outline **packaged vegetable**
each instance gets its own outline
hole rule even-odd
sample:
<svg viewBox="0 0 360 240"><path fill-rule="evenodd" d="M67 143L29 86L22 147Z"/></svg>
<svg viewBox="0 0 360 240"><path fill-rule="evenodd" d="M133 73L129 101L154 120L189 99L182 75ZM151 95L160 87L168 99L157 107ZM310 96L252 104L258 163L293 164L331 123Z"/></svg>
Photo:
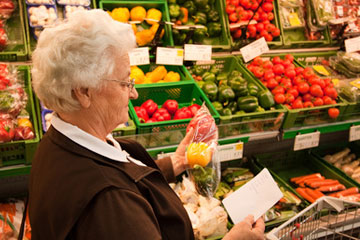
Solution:
<svg viewBox="0 0 360 240"><path fill-rule="evenodd" d="M283 24L283 28L286 29L291 29L296 28L303 27L305 26L304 13L303 11L304 5L302 0L294 0L288 1L284 0L280 0L279 3L280 8L281 20Z"/></svg>

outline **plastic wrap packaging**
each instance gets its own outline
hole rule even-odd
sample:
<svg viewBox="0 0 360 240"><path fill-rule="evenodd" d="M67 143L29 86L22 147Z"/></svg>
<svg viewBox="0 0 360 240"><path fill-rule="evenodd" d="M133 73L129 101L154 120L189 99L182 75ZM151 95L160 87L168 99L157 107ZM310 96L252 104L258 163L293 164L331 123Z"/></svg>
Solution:
<svg viewBox="0 0 360 240"><path fill-rule="evenodd" d="M323 26L327 24L328 22L329 21L335 18L335 14L332 0L312 0L312 4L315 11L315 14L318 25Z"/></svg>
<svg viewBox="0 0 360 240"><path fill-rule="evenodd" d="M186 156L187 162L191 168L187 171L190 177L194 182L197 190L202 196L212 197L215 193L220 180L220 162L217 156L217 150L218 130L214 120L204 103L189 124L187 130L194 128L194 135L192 141L187 149Z"/></svg>
<svg viewBox="0 0 360 240"><path fill-rule="evenodd" d="M360 81L357 79L341 79L343 80L339 80L337 84L335 86L337 90L337 91L341 97L350 102L360 102Z"/></svg>
<svg viewBox="0 0 360 240"><path fill-rule="evenodd" d="M347 78L355 78L360 77L360 54L356 53L352 53L338 52L337 55L330 58L330 65L334 70L343 75Z"/></svg>
<svg viewBox="0 0 360 240"><path fill-rule="evenodd" d="M5 20L9 19L11 17L13 13L16 8L16 3L14 1L10 0L0 0L0 19Z"/></svg>
<svg viewBox="0 0 360 240"><path fill-rule="evenodd" d="M283 28L285 29L289 29L300 28L305 26L305 23L303 9L304 5L302 0L293 0L289 1L285 0L279 0L281 19L283 24Z"/></svg>

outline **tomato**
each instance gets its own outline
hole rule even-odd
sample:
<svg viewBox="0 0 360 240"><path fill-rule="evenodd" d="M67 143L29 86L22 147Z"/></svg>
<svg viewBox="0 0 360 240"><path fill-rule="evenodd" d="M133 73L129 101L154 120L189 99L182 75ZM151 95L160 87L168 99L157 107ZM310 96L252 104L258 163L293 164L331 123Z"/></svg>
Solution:
<svg viewBox="0 0 360 240"><path fill-rule="evenodd" d="M273 37L277 37L280 36L280 30L281 29L275 28L272 32Z"/></svg>
<svg viewBox="0 0 360 240"><path fill-rule="evenodd" d="M285 59L289 60L292 64L293 63L294 57L290 54L286 54L285 57Z"/></svg>
<svg viewBox="0 0 360 240"><path fill-rule="evenodd" d="M289 104L295 101L295 97L291 94L290 93L286 93L285 95L286 101L285 99L286 103L288 103Z"/></svg>
<svg viewBox="0 0 360 240"><path fill-rule="evenodd" d="M258 32L262 32L260 31L264 30L264 24L262 23L258 23L256 24L255 24L257 31Z"/></svg>
<svg viewBox="0 0 360 240"><path fill-rule="evenodd" d="M308 108L314 107L314 104L310 101L306 101L303 103L303 107Z"/></svg>
<svg viewBox="0 0 360 240"><path fill-rule="evenodd" d="M265 30L269 32L271 32L276 28L274 24L268 23L270 24L266 24L265 26Z"/></svg>
<svg viewBox="0 0 360 240"><path fill-rule="evenodd" d="M335 108L329 108L328 110L328 114L330 118L335 119L338 117L340 112L339 109Z"/></svg>
<svg viewBox="0 0 360 240"><path fill-rule="evenodd" d="M312 101L313 98L311 94L307 93L305 94L304 94L302 98L304 102L305 101Z"/></svg>
<svg viewBox="0 0 360 240"><path fill-rule="evenodd" d="M230 14L235 12L236 8L234 5L227 5L226 7L226 11L229 16Z"/></svg>
<svg viewBox="0 0 360 240"><path fill-rule="evenodd" d="M285 71L285 75L291 79L293 79L296 75L296 73L294 69L288 69L288 67Z"/></svg>
<svg viewBox="0 0 360 240"><path fill-rule="evenodd" d="M275 76L275 80L278 82L281 82L282 78L281 76Z"/></svg>
<svg viewBox="0 0 360 240"><path fill-rule="evenodd" d="M254 58L252 63L257 66L261 66L263 63L263 59L262 61L261 57L258 56Z"/></svg>
<svg viewBox="0 0 360 240"><path fill-rule="evenodd" d="M271 79L274 79L275 77L275 75L272 70L273 69L269 70L271 69L267 70L266 70L264 74L264 79L268 81Z"/></svg>
<svg viewBox="0 0 360 240"><path fill-rule="evenodd" d="M268 14L265 12L264 12L260 14L260 20L264 21L268 20Z"/></svg>
<svg viewBox="0 0 360 240"><path fill-rule="evenodd" d="M264 70L263 69L259 67L255 67L253 73L257 78L259 78L263 77L264 73Z"/></svg>
<svg viewBox="0 0 360 240"><path fill-rule="evenodd" d="M281 75L283 74L285 69L283 65L278 63L279 64L275 64L273 67L273 72L277 75Z"/></svg>
<svg viewBox="0 0 360 240"><path fill-rule="evenodd" d="M259 5L259 3L255 2L252 4L251 3L250 9L255 11L258 7Z"/></svg>
<svg viewBox="0 0 360 240"><path fill-rule="evenodd" d="M273 9L273 4L268 2L266 2L262 4L262 9L266 12L271 12Z"/></svg>
<svg viewBox="0 0 360 240"><path fill-rule="evenodd" d="M277 104L281 104L285 102L286 98L285 100L285 95L281 93L279 93L275 95L274 98L274 99Z"/></svg>
<svg viewBox="0 0 360 240"><path fill-rule="evenodd" d="M277 85L278 87L278 82L274 79L276 78L272 78L268 80L267 81L267 87L270 89L272 89L276 87Z"/></svg>
<svg viewBox="0 0 360 240"><path fill-rule="evenodd" d="M283 105L289 109L292 109L292 107L288 104L285 104Z"/></svg>
<svg viewBox="0 0 360 240"><path fill-rule="evenodd" d="M284 94L285 92L285 88L281 86L279 86L275 87L271 92L274 94L272 95L275 95L279 93Z"/></svg>
<svg viewBox="0 0 360 240"><path fill-rule="evenodd" d="M318 81L318 83L323 90L326 86L326 85L324 80L320 78Z"/></svg>
<svg viewBox="0 0 360 240"><path fill-rule="evenodd" d="M324 96L323 99L324 105L328 105L332 104L332 100L331 97L327 96Z"/></svg>
<svg viewBox="0 0 360 240"><path fill-rule="evenodd" d="M231 4L235 6L239 6L240 2L240 0L231 0Z"/></svg>
<svg viewBox="0 0 360 240"><path fill-rule="evenodd" d="M242 29L237 29L239 30L235 30L237 31L232 35L234 39L239 39L241 37L242 33Z"/></svg>
<svg viewBox="0 0 360 240"><path fill-rule="evenodd" d="M274 13L272 12L268 12L268 20L271 21L274 19ZM274 30L275 30L275 29L274 28Z"/></svg>
<svg viewBox="0 0 360 240"><path fill-rule="evenodd" d="M326 96L328 96L333 99L336 99L338 95L336 89L333 87L328 87L330 86L326 87L325 86L324 92Z"/></svg>
<svg viewBox="0 0 360 240"><path fill-rule="evenodd" d="M299 93L297 89L295 88L291 88L293 89L290 89L286 92L290 94L292 94L296 99L299 95Z"/></svg>
<svg viewBox="0 0 360 240"><path fill-rule="evenodd" d="M268 33L265 29L260 31L260 36L263 37L264 37L269 34Z"/></svg>
<svg viewBox="0 0 360 240"><path fill-rule="evenodd" d="M281 79L281 84L285 89L289 89L292 88L292 84L290 79L284 78Z"/></svg>
<svg viewBox="0 0 360 240"><path fill-rule="evenodd" d="M309 84L305 82L300 82L302 83L297 84L298 88L298 91L302 94L306 94L309 90L310 89Z"/></svg>
<svg viewBox="0 0 360 240"><path fill-rule="evenodd" d="M295 70L297 75L301 74L304 70L304 68L300 67L296 67Z"/></svg>
<svg viewBox="0 0 360 240"><path fill-rule="evenodd" d="M264 60L263 67L263 68L268 69L272 69L273 67L273 65L271 61L270 60L266 60L265 62Z"/></svg>
<svg viewBox="0 0 360 240"><path fill-rule="evenodd" d="M308 79L312 77L313 75L314 77L314 70L313 72L312 68L308 67L306 67L303 71L302 73L305 78Z"/></svg>
<svg viewBox="0 0 360 240"><path fill-rule="evenodd" d="M279 56L275 56L272 60L272 61L274 65L279 64L281 64L282 61L280 57Z"/></svg>
<svg viewBox="0 0 360 240"><path fill-rule="evenodd" d="M303 82L305 82L305 80L300 76L302 75L298 75L293 78L295 79L292 79L294 85L298 85Z"/></svg>
<svg viewBox="0 0 360 240"><path fill-rule="evenodd" d="M248 19L247 11L245 10L240 12L239 11L238 16L239 20L244 21Z"/></svg>
<svg viewBox="0 0 360 240"><path fill-rule="evenodd" d="M254 15L253 20L258 21L259 19L259 14L256 12Z"/></svg>
<svg viewBox="0 0 360 240"><path fill-rule="evenodd" d="M252 24L248 26L248 30L250 33L251 34L253 32L257 33L256 32L257 30L254 24Z"/></svg>
<svg viewBox="0 0 360 240"><path fill-rule="evenodd" d="M291 62L287 59L286 59L282 61L282 65L286 68L290 66L291 64Z"/></svg>
<svg viewBox="0 0 360 240"><path fill-rule="evenodd" d="M247 10L247 14L248 18L247 20L249 20L253 17L254 13L252 10Z"/></svg>
<svg viewBox="0 0 360 240"><path fill-rule="evenodd" d="M291 106L293 106L291 107L295 109L302 108L303 108L303 104L301 99L297 98L299 99L297 99L293 102Z"/></svg>
<svg viewBox="0 0 360 240"><path fill-rule="evenodd" d="M237 14L238 13L245 10L244 9L242 6L237 6L236 9Z"/></svg>
<svg viewBox="0 0 360 240"><path fill-rule="evenodd" d="M266 34L264 37L267 42L271 42L273 39L272 35L270 34Z"/></svg>
<svg viewBox="0 0 360 240"><path fill-rule="evenodd" d="M230 14L229 17L229 21L234 23L238 21L238 14L235 12L234 12Z"/></svg>
<svg viewBox="0 0 360 240"><path fill-rule="evenodd" d="M249 0L240 0L240 3L242 7L245 7L249 5Z"/></svg>
<svg viewBox="0 0 360 240"><path fill-rule="evenodd" d="M314 75L313 75L308 78L308 82L310 85L314 85L315 84L320 85L320 78L318 76Z"/></svg>
<svg viewBox="0 0 360 240"><path fill-rule="evenodd" d="M311 86L310 89L310 93L312 96L319 97L323 97L323 92L320 86L321 85L315 84Z"/></svg>
<svg viewBox="0 0 360 240"><path fill-rule="evenodd" d="M314 106L322 106L324 103L322 98L318 97L314 99L316 100L313 101Z"/></svg>

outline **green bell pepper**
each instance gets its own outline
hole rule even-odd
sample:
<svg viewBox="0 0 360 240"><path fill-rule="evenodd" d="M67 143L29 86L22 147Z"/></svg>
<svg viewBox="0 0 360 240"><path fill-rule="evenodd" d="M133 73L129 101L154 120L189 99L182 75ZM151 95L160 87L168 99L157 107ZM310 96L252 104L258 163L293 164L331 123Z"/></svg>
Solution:
<svg viewBox="0 0 360 240"><path fill-rule="evenodd" d="M247 87L250 95L255 96L257 96L259 92L259 87L255 84L251 82L249 83L248 83Z"/></svg>
<svg viewBox="0 0 360 240"><path fill-rule="evenodd" d="M219 87L224 86L228 86L228 80L224 79L226 80L220 80L218 83L218 85Z"/></svg>
<svg viewBox="0 0 360 240"><path fill-rule="evenodd" d="M237 111L237 102L235 101L232 102L231 101L227 107L228 108L232 111L232 114L235 114Z"/></svg>
<svg viewBox="0 0 360 240"><path fill-rule="evenodd" d="M258 99L254 96L247 96L243 97L239 97L237 100L238 110L242 110L246 112L252 112L256 110L259 105L258 103Z"/></svg>
<svg viewBox="0 0 360 240"><path fill-rule="evenodd" d="M272 93L268 90L263 90L259 92L258 97L261 108L262 107L266 109L269 109L275 105L275 102Z"/></svg>
<svg viewBox="0 0 360 240"><path fill-rule="evenodd" d="M214 82L210 81L205 81L204 85L203 85L202 89L207 96L210 100L211 101L216 101L217 99L218 92L218 88L216 84Z"/></svg>
<svg viewBox="0 0 360 240"><path fill-rule="evenodd" d="M255 111L256 112L265 112L265 109L260 106L258 106Z"/></svg>
<svg viewBox="0 0 360 240"><path fill-rule="evenodd" d="M202 76L205 72L205 69L203 68L199 65L195 65L192 69L193 69L194 74L198 76Z"/></svg>
<svg viewBox="0 0 360 240"><path fill-rule="evenodd" d="M219 82L223 80L228 80L228 76L226 75L229 75L225 72L222 72L218 74L216 78L216 81Z"/></svg>
<svg viewBox="0 0 360 240"><path fill-rule="evenodd" d="M241 115L246 114L246 112L242 110L238 110L240 111L235 112L235 115Z"/></svg>
<svg viewBox="0 0 360 240"><path fill-rule="evenodd" d="M211 8L209 4L206 5L202 7L199 7L197 8L199 12L202 12L208 14L211 10Z"/></svg>
<svg viewBox="0 0 360 240"><path fill-rule="evenodd" d="M207 21L207 17L205 13L201 12L197 12L194 17L194 21L196 25L197 24L206 25Z"/></svg>
<svg viewBox="0 0 360 240"><path fill-rule="evenodd" d="M223 108L222 104L220 102L216 101L212 102L213 107L214 105L215 110L219 112L220 114L222 112Z"/></svg>
<svg viewBox="0 0 360 240"><path fill-rule="evenodd" d="M240 77L242 78L242 73L241 72L237 70L233 70L229 75L229 78Z"/></svg>
<svg viewBox="0 0 360 240"><path fill-rule="evenodd" d="M223 109L221 113L222 116L231 116L232 114L232 112L230 108L227 107Z"/></svg>
<svg viewBox="0 0 360 240"><path fill-rule="evenodd" d="M222 86L219 90L219 96L218 101L224 105L222 106L227 106L229 103L235 99L235 94L231 87L227 86Z"/></svg>
<svg viewBox="0 0 360 240"><path fill-rule="evenodd" d="M209 72L210 70L210 72L216 74L214 75L218 75L220 73L220 69L215 65L212 65L210 68Z"/></svg>
<svg viewBox="0 0 360 240"><path fill-rule="evenodd" d="M247 84L246 82L242 82L238 79L236 78L232 78L234 79L228 80L228 85L232 88L236 95L236 97L239 97L248 95L248 91Z"/></svg>
<svg viewBox="0 0 360 240"><path fill-rule="evenodd" d="M208 4L208 0L194 0L194 2L196 6L196 7L201 8L206 5Z"/></svg>
<svg viewBox="0 0 360 240"><path fill-rule="evenodd" d="M203 85L206 83L203 81L196 81L197 85L201 88L203 88Z"/></svg>
<svg viewBox="0 0 360 240"><path fill-rule="evenodd" d="M180 6L176 4L170 4L169 7L169 13L171 18L176 18L180 16L181 12L180 10Z"/></svg>
<svg viewBox="0 0 360 240"><path fill-rule="evenodd" d="M183 7L187 8L188 10L189 15L191 15L191 16L195 14L197 10L197 9L193 1L186 1L183 5Z"/></svg>
<svg viewBox="0 0 360 240"><path fill-rule="evenodd" d="M207 28L208 26L208 32L210 37L216 37L220 35L222 30L221 25L220 23L214 22L210 22L212 23L208 23Z"/></svg>
<svg viewBox="0 0 360 240"><path fill-rule="evenodd" d="M209 11L207 15L209 23L210 22L217 22L221 19L220 18L218 11L214 9L213 9Z"/></svg>
<svg viewBox="0 0 360 240"><path fill-rule="evenodd" d="M216 78L215 74L210 72L205 72L202 76L202 80L205 81L210 81L215 82Z"/></svg>
<svg viewBox="0 0 360 240"><path fill-rule="evenodd" d="M203 28L197 28L194 30L193 41L196 43L202 43L204 39L208 34L207 32L207 28L205 27Z"/></svg>

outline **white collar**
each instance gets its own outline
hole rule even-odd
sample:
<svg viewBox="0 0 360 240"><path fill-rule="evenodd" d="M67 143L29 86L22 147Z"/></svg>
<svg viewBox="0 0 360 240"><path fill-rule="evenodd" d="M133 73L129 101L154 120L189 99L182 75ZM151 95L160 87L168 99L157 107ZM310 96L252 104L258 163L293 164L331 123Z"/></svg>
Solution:
<svg viewBox="0 0 360 240"><path fill-rule="evenodd" d="M115 145L113 146L86 132L75 126L60 119L56 113L53 113L51 121L52 126L58 131L73 141L91 151L113 160L121 162L129 162L129 157L130 160L138 165L145 166L142 162L130 157L126 151L122 150L120 144L115 140L111 134L108 134L106 138L111 141Z"/></svg>

